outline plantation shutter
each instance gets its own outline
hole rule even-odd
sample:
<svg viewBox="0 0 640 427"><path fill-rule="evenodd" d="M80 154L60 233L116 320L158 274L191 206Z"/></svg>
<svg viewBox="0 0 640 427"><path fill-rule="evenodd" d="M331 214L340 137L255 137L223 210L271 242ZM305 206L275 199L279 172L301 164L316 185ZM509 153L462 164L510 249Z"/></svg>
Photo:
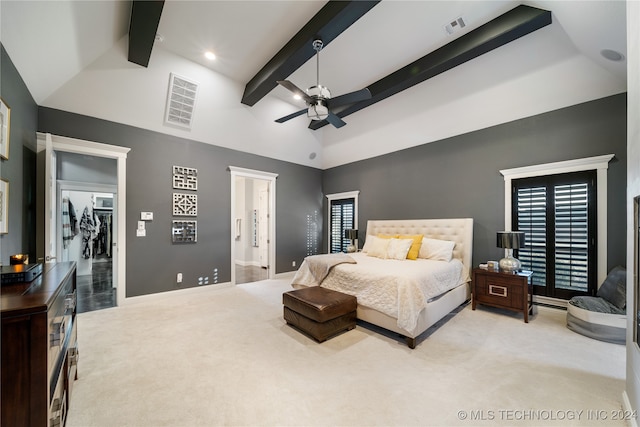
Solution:
<svg viewBox="0 0 640 427"><path fill-rule="evenodd" d="M546 234L547 225L546 216L546 210L547 206L546 197L546 187L542 186L517 188L516 198L517 208L517 230L525 232L526 247L519 250L519 254L518 258L521 262L524 269L533 271L532 283L542 286L546 286L547 263L546 250L547 245Z"/></svg>
<svg viewBox="0 0 640 427"><path fill-rule="evenodd" d="M533 270L532 283L534 287L534 293L559 298L569 298L575 295L595 294L595 206L595 172L588 171L513 180L514 203L513 228L525 232L526 246L518 251L518 257L524 269Z"/></svg>
<svg viewBox="0 0 640 427"><path fill-rule="evenodd" d="M332 200L330 208L330 246L329 244L330 253L346 252L346 247L350 244L349 240L344 238L344 230L354 228L355 220L355 198L348 198L346 199Z"/></svg>

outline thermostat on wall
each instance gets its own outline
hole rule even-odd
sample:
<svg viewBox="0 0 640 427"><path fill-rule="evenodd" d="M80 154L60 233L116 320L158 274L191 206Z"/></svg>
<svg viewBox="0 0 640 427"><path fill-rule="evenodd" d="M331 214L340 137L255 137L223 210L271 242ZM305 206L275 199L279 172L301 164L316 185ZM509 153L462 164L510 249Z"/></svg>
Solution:
<svg viewBox="0 0 640 427"><path fill-rule="evenodd" d="M153 212L141 212L141 220L153 220Z"/></svg>

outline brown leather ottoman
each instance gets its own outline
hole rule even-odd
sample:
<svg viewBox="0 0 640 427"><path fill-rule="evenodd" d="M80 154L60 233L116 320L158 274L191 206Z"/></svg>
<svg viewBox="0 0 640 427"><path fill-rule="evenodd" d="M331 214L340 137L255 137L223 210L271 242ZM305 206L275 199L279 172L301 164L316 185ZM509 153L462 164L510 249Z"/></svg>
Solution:
<svg viewBox="0 0 640 427"><path fill-rule="evenodd" d="M290 291L283 293L284 318L288 324L306 333L319 342L323 342L333 335L343 331L354 329L356 325L356 314L357 302L356 297L317 286L304 288Z"/></svg>

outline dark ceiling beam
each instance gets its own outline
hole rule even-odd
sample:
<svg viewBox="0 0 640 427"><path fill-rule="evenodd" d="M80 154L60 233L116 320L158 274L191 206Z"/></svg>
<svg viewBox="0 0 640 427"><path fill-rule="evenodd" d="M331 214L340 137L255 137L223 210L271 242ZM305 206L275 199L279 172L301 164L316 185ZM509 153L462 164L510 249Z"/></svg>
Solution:
<svg viewBox="0 0 640 427"><path fill-rule="evenodd" d="M552 13L548 11L524 5L520 5L474 30L396 71L368 86L372 95L370 99L332 110L335 114L342 118L387 98L497 48L546 26L552 23ZM316 130L328 124L326 120L312 121L308 128Z"/></svg>
<svg viewBox="0 0 640 427"><path fill-rule="evenodd" d="M128 61L147 67L149 62L158 27L164 4L164 0L134 0L132 6L129 33L129 44Z"/></svg>
<svg viewBox="0 0 640 427"><path fill-rule="evenodd" d="M277 86L277 81L284 80L316 54L311 43L317 39L321 39L325 47L340 34L375 6L380 0L375 1L329 1L251 80L247 83L241 102L246 105L252 106L265 96Z"/></svg>

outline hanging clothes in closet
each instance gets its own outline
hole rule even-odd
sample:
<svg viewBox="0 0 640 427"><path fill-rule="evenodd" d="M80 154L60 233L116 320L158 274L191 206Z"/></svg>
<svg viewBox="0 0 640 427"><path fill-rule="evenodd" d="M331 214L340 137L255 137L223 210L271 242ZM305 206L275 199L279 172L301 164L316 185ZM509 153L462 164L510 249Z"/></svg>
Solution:
<svg viewBox="0 0 640 427"><path fill-rule="evenodd" d="M82 235L82 256L85 260L91 258L91 252L92 242L95 237L96 229L95 220L94 222L93 216L88 207L85 207L80 221L80 228Z"/></svg>
<svg viewBox="0 0 640 427"><path fill-rule="evenodd" d="M111 249L112 243L111 239L112 221L112 212L107 210L98 209L94 209L94 213L96 217L97 225L97 236L94 242L94 252L93 256L100 255L106 255L107 257L111 257Z"/></svg>
<svg viewBox="0 0 640 427"><path fill-rule="evenodd" d="M70 242L78 233L78 223L76 214L73 205L68 197L64 197L62 201L62 232L63 248L67 248Z"/></svg>

